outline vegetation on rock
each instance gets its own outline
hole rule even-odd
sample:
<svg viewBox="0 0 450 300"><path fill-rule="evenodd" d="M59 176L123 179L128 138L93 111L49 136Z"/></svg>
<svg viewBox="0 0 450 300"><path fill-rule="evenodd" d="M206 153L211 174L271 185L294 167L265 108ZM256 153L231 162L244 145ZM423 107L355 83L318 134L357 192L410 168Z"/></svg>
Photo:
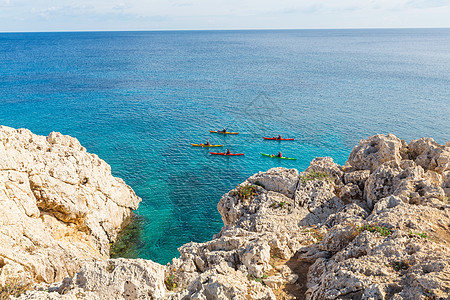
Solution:
<svg viewBox="0 0 450 300"><path fill-rule="evenodd" d="M246 185L242 185L237 187L237 188L232 194L242 200L248 199L256 195L256 187L253 185L248 184Z"/></svg>
<svg viewBox="0 0 450 300"><path fill-rule="evenodd" d="M357 230L360 232L366 231L373 232L377 232L381 234L379 235L386 236L387 236L391 234L392 233L391 230L383 226L381 226L365 224L365 225L357 227Z"/></svg>
<svg viewBox="0 0 450 300"><path fill-rule="evenodd" d="M300 176L302 183L306 183L308 181L317 180L321 180L329 178L329 174L324 172L314 171L310 171L312 172L309 172L305 175L304 176Z"/></svg>

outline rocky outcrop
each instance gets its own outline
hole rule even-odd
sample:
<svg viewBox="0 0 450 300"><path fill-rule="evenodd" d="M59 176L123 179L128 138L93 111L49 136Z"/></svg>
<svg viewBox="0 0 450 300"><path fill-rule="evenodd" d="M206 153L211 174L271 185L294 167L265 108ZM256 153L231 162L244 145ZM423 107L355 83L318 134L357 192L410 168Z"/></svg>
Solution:
<svg viewBox="0 0 450 300"><path fill-rule="evenodd" d="M392 135L378 135L362 141L353 150L347 163L342 167L334 163L331 158L316 158L305 172L276 168L256 174L222 197L217 206L225 226L212 240L204 243L189 243L179 248L181 256L165 267L150 262L146 266L142 260L112 260L87 264L73 277L47 288L47 292L35 291L22 295L21 299L35 299L38 294L46 299L70 299L75 295L81 299L103 299L104 295L112 294L114 299L369 299L448 299L450 295L450 207L448 203L450 142L443 146L430 139L421 139L408 144Z"/></svg>
<svg viewBox="0 0 450 300"><path fill-rule="evenodd" d="M25 285L29 282L42 282L51 283L75 274L86 260L102 260L109 257L109 246L140 201L131 188L120 179L112 176L110 166L97 156L86 151L75 138L53 132L47 137L36 135L25 129L14 129L0 125L0 287L9 286L15 282Z"/></svg>
<svg viewBox="0 0 450 300"><path fill-rule="evenodd" d="M359 145L354 148L349 157L349 158L344 167L346 171L359 170L368 170L371 172L375 171L381 164L392 161L398 164L403 158L405 154L406 142L398 138L391 134L385 135L380 134L370 137L369 139L360 141Z"/></svg>

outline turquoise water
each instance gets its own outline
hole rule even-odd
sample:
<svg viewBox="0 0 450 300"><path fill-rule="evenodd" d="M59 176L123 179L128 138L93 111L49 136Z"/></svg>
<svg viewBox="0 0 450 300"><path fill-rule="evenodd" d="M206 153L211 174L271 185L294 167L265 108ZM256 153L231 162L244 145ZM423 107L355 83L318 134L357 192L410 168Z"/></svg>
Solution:
<svg viewBox="0 0 450 300"><path fill-rule="evenodd" d="M77 137L89 151L97 154L112 166L113 174L122 178L144 199L137 212L144 220L132 255L165 263L178 254L176 248L189 241L207 241L220 230L222 223L216 207L221 196L253 173L279 166L304 170L315 156L332 156L340 165L345 162L352 148L359 140L377 133L393 133L407 141L429 135L442 144L450 138L450 29L417 30L305 30L269 31L134 32L36 33L0 34L0 124L18 128L25 127L38 134L47 135L54 130ZM206 149L193 148L188 144L205 141L209 136L211 143L222 143L233 152L245 152L245 157L211 157ZM290 157L296 157L298 161L283 161L260 156L259 152L274 153L279 151ZM242 133L237 136L212 135L207 130L224 128ZM263 141L261 137L277 135L297 138L294 142Z"/></svg>

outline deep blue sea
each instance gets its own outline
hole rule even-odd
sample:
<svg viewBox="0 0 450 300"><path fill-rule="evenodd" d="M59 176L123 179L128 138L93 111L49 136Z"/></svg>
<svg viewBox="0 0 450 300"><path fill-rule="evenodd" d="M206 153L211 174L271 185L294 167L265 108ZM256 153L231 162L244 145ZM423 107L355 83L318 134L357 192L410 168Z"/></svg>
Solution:
<svg viewBox="0 0 450 300"><path fill-rule="evenodd" d="M138 235L140 240L134 244L131 256L151 259L164 264L179 254L176 248L189 241L201 242L209 240L223 225L216 208L221 196L254 173L279 166L304 170L315 156L329 156L342 165L358 141L376 133L392 133L408 141L427 135L444 144L450 137L450 29L380 29L373 30L206 31L140 32L24 33L0 33L0 124L18 128L25 127L37 134L47 135L52 131L58 131L78 138L89 151L97 154L112 166L113 174L124 179L143 200L137 212L141 219ZM208 137L212 143L223 143L233 152L245 152L243 157L210 156L207 149L193 148L190 143L205 142ZM274 153L279 151L290 157L296 157L298 161L286 161L262 157L259 152ZM278 135L296 138L294 142L263 141L262 136ZM242 132L235 137L208 133L209 129L224 129Z"/></svg>

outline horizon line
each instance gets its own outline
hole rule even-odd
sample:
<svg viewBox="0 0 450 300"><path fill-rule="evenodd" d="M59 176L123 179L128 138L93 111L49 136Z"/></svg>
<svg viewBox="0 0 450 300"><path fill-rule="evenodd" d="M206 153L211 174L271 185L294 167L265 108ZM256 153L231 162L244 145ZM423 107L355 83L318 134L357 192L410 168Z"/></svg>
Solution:
<svg viewBox="0 0 450 300"><path fill-rule="evenodd" d="M149 29L119 30L121 29L115 30L60 30L38 31L0 31L1 34L6 33L65 33L98 32L178 32L183 31L187 32L192 31L280 31L311 30L374 30L393 29L397 30L412 29L450 29L450 27L353 27L347 28L243 28L237 29L233 28L229 29L223 28L225 29Z"/></svg>

